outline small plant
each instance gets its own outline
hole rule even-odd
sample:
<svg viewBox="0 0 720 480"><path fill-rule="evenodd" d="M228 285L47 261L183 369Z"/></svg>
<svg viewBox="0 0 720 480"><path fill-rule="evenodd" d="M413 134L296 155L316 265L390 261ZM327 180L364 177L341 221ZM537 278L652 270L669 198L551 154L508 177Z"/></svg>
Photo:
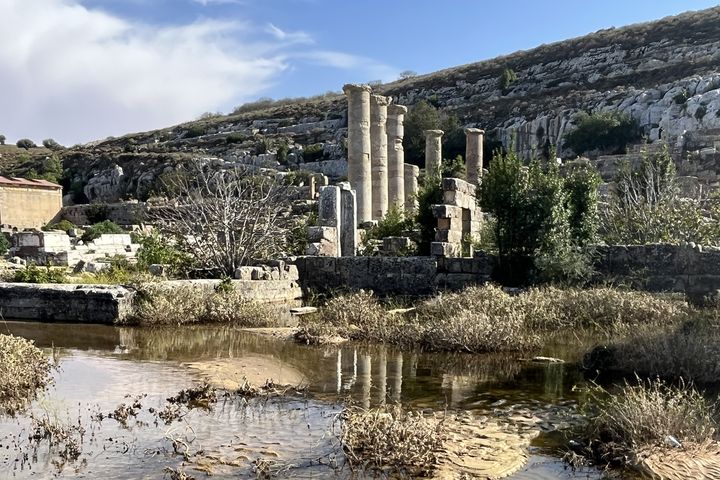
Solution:
<svg viewBox="0 0 720 480"><path fill-rule="evenodd" d="M678 105L684 105L690 97L687 89L682 89L681 91L676 94L673 98L673 101Z"/></svg>
<svg viewBox="0 0 720 480"><path fill-rule="evenodd" d="M103 203L92 203L86 210L86 216L90 225L102 222L108 220L109 212L109 208L107 204Z"/></svg>
<svg viewBox="0 0 720 480"><path fill-rule="evenodd" d="M3 233L0 233L0 255L6 255L11 247L11 245L10 241L7 236Z"/></svg>
<svg viewBox="0 0 720 480"><path fill-rule="evenodd" d="M147 270L149 266L155 264L166 265L171 275L180 275L186 272L192 264L192 258L188 255L177 248L170 239L163 237L157 230L147 235L138 235L134 241L142 246L137 253L138 265L141 269Z"/></svg>
<svg viewBox="0 0 720 480"><path fill-rule="evenodd" d="M707 109L705 105L700 105L696 110L694 116L696 120L700 121L704 118L707 113Z"/></svg>
<svg viewBox="0 0 720 480"><path fill-rule="evenodd" d="M83 242L88 243L98 238L104 234L119 234L128 233L121 227L110 220L106 220L95 224L86 229L81 238Z"/></svg>
<svg viewBox="0 0 720 480"><path fill-rule="evenodd" d="M315 144L306 146L303 150L303 161L307 163L314 162L318 161L318 160L322 159L323 155L323 144L319 143Z"/></svg>
<svg viewBox="0 0 720 480"><path fill-rule="evenodd" d="M53 223L49 223L41 228L43 231L47 231L58 230L66 232L72 229L76 229L78 227L73 223L68 220L64 219Z"/></svg>
<svg viewBox="0 0 720 480"><path fill-rule="evenodd" d="M65 148L53 139L49 138L44 140L43 141L42 143L45 148L52 150L57 150Z"/></svg>
<svg viewBox="0 0 720 480"><path fill-rule="evenodd" d="M33 283L37 284L48 283L65 283L67 279L67 276L64 268L53 268L49 266L40 267L33 263L28 265L24 268L15 272L13 279L14 282L23 283Z"/></svg>

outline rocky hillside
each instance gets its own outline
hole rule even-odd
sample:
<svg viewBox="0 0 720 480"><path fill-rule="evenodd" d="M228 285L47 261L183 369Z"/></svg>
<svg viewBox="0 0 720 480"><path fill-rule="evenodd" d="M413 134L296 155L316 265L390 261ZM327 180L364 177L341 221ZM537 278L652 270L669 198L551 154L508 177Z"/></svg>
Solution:
<svg viewBox="0 0 720 480"><path fill-rule="evenodd" d="M616 110L626 112L638 121L644 135L652 142L661 138L682 149L688 132L720 128L720 7L646 23L606 30L493 59L383 85L376 88L379 93L393 96L396 102L411 106L424 99L442 110L456 114L464 125L480 126L507 145L514 137L517 149L526 154L549 143L559 145L562 155L572 157L574 152L562 148L562 139L579 111ZM339 179L346 173L344 138L346 134L345 98L340 94L266 104L248 105L236 114L212 117L156 131L127 135L68 150L63 155L66 172L65 185L83 193L91 200L111 201L129 197L144 199L156 189L162 175L189 156L216 157L227 163L248 163L262 168L319 170ZM517 78L503 88L499 80L505 70L512 70Z"/></svg>

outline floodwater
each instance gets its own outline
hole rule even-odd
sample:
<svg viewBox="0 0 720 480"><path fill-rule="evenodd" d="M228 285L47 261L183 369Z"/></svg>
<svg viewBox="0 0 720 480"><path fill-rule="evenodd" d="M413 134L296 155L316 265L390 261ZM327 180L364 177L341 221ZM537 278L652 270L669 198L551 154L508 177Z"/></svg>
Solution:
<svg viewBox="0 0 720 480"><path fill-rule="evenodd" d="M570 471L559 458L565 439L560 431L578 419L577 405L585 382L580 372L570 364L538 364L501 356L431 354L353 345L311 347L230 327L139 328L18 322L2 322L0 331L31 339L55 358L59 367L54 376L54 382L29 410L38 417L52 418L83 429L80 457L66 463L58 449L28 439L32 424L27 413L14 418L0 418L0 478L53 478L154 479L171 478L166 468L181 469L196 478L205 478L204 468L212 472L214 478L254 478L266 471L278 478L363 478L345 464L337 439L337 415L347 403L369 407L394 402L430 411L471 411L474 415L528 422L541 433L532 441L528 465L509 479L573 479L602 478L598 470ZM203 380L187 363L206 360L241 359L246 357L267 358L300 372L308 393L246 400L235 396L222 397L212 409L194 408L169 425L157 418L169 397ZM137 401L140 406L125 426L112 418L102 418L122 404L130 405ZM572 348L572 341L564 341L542 353L575 361L580 348Z"/></svg>

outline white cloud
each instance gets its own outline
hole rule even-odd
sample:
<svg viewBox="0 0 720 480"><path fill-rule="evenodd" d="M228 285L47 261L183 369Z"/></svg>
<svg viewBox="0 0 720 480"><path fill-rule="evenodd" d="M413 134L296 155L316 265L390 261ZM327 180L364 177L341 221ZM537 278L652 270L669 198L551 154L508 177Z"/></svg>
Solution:
<svg viewBox="0 0 720 480"><path fill-rule="evenodd" d="M387 81L397 74L393 69L367 58L309 47L314 43L310 34L300 31L287 31L273 24L254 25L248 22L204 19L186 25L172 26L148 25L82 6L78 0L0 0L2 23L0 30L0 130L11 142L24 136L38 141L50 137L64 144L74 144L116 135L164 127L196 118L201 112L222 110L257 97L279 80L282 74L301 63L352 71L359 81L380 78ZM196 0L206 2L228 0Z"/></svg>
<svg viewBox="0 0 720 480"><path fill-rule="evenodd" d="M191 119L206 110L215 110L233 101L252 99L265 89L287 65L274 44L247 40L253 29L244 23L204 20L184 26L156 27L135 23L98 11L90 10L70 0L0 0L3 22L0 32L0 131L10 139L26 136L38 140L51 136L62 143L75 143L129 132L161 127Z"/></svg>
<svg viewBox="0 0 720 480"><path fill-rule="evenodd" d="M216 4L220 5L225 4L245 4L245 0L192 0L196 3L198 3L204 6L206 6Z"/></svg>

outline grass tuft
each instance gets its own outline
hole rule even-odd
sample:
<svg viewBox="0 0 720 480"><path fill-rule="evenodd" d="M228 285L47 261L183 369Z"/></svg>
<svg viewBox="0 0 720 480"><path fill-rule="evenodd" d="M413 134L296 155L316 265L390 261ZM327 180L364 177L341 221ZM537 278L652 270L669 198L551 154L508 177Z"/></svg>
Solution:
<svg viewBox="0 0 720 480"><path fill-rule="evenodd" d="M0 413L8 413L12 414L22 409L35 394L38 389L45 387L50 379L49 374L52 367L48 358L30 341L10 335L0 335Z"/></svg>

